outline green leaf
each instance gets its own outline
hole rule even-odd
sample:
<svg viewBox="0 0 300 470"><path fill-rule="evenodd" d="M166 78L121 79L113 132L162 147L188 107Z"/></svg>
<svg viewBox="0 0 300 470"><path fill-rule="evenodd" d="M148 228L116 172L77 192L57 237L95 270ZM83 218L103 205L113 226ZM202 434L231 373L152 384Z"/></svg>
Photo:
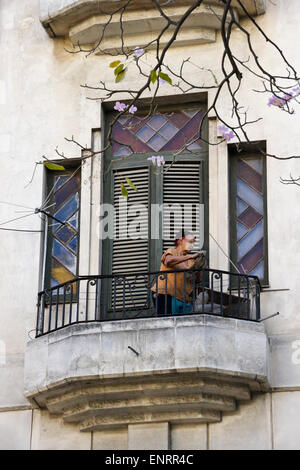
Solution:
<svg viewBox="0 0 300 470"><path fill-rule="evenodd" d="M151 82L154 84L157 80L157 74L155 70L152 70L150 74Z"/></svg>
<svg viewBox="0 0 300 470"><path fill-rule="evenodd" d="M123 79L124 79L126 73L126 69L122 70L116 77L115 82L117 83L121 81Z"/></svg>
<svg viewBox="0 0 300 470"><path fill-rule="evenodd" d="M114 73L116 76L124 69L124 64L120 64L119 66L115 68Z"/></svg>
<svg viewBox="0 0 300 470"><path fill-rule="evenodd" d="M62 171L66 169L61 165L56 164L52 163L48 162L50 161L46 161L42 163L50 170L58 170Z"/></svg>
<svg viewBox="0 0 300 470"><path fill-rule="evenodd" d="M110 68L114 68L118 66L121 62L120 60L116 60L116 61L111 62L109 66Z"/></svg>
<svg viewBox="0 0 300 470"><path fill-rule="evenodd" d="M218 81L216 76L211 69L210 71L213 77L215 84L218 85Z"/></svg>
<svg viewBox="0 0 300 470"><path fill-rule="evenodd" d="M136 187L129 178L126 178L126 180L129 186L137 192L138 192L138 189Z"/></svg>
<svg viewBox="0 0 300 470"><path fill-rule="evenodd" d="M121 191L122 195L126 200L128 197L128 192L123 183L121 183Z"/></svg>
<svg viewBox="0 0 300 470"><path fill-rule="evenodd" d="M161 72L158 73L158 74L160 78L161 78L167 82L171 85L172 85L172 81L168 74Z"/></svg>

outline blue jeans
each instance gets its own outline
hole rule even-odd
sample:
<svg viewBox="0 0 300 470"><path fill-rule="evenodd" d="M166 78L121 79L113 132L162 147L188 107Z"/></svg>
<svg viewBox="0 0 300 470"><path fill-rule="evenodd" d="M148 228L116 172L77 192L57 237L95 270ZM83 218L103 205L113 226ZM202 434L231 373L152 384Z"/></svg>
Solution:
<svg viewBox="0 0 300 470"><path fill-rule="evenodd" d="M192 310L193 304L189 302L183 302L179 300L174 297L172 297L172 314L180 314L185 313L187 314L191 312Z"/></svg>

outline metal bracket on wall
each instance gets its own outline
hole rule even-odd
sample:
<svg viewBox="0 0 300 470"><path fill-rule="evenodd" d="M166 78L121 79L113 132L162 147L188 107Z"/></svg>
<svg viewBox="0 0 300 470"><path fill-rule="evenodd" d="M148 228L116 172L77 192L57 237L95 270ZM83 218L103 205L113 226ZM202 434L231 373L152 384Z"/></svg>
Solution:
<svg viewBox="0 0 300 470"><path fill-rule="evenodd" d="M259 322L261 322L271 318L280 314L280 312L278 312L273 314L272 314L266 317L260 319Z"/></svg>

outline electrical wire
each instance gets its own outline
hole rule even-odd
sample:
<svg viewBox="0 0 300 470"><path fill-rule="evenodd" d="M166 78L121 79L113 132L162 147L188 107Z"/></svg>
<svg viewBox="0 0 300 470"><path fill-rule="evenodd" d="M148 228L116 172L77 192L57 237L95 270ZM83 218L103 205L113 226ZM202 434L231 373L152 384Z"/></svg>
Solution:
<svg viewBox="0 0 300 470"><path fill-rule="evenodd" d="M13 229L0 227L0 230L5 231L22 232L39 233L44 232L41 230L34 230L18 229Z"/></svg>
<svg viewBox="0 0 300 470"><path fill-rule="evenodd" d="M211 237L215 242L224 255L226 256L229 261L240 275L241 274L243 273L240 273L240 271L230 258L223 249L218 242L213 236L210 232L209 234Z"/></svg>
<svg viewBox="0 0 300 470"><path fill-rule="evenodd" d="M252 315L253 315L254 307L254 299L256 290L256 286L253 280L249 278L249 286L250 284L249 294L253 293L252 294L252 300L250 297L250 307ZM244 265L241 265L244 272L245 273L241 273L240 271L223 249L218 242L213 236L210 232L209 234L219 248L239 274L246 274L246 272L243 266Z"/></svg>
<svg viewBox="0 0 300 470"><path fill-rule="evenodd" d="M20 207L34 210L34 208L27 206L14 203L12 203L4 201L0 201L0 204L6 204L12 206Z"/></svg>
<svg viewBox="0 0 300 470"><path fill-rule="evenodd" d="M28 217L32 215L36 214L36 209L32 207L19 204L13 203L6 201L0 201L0 204L5 204L11 206L20 207L28 209L30 209L35 212L30 213L22 216L7 220L7 221L0 223L0 230L19 232L41 233L43 231L37 230L15 229L2 228L1 226L12 222L18 220ZM52 194L55 188L54 184L52 188L49 192L47 196L40 209L44 209L43 210L47 209L51 207L56 204L51 204L47 206L46 205L49 201ZM81 167L80 165L79 167L77 167L64 184L65 184L71 180L71 179L77 172ZM28 212L26 211L21 211L24 212Z"/></svg>
<svg viewBox="0 0 300 470"><path fill-rule="evenodd" d="M32 213L31 209L30 211L28 210L17 210L13 212L18 213Z"/></svg>
<svg viewBox="0 0 300 470"><path fill-rule="evenodd" d="M0 223L0 226L5 225L13 221L19 220L30 216L35 214L35 212L32 212L32 213L24 215L24 216L19 217L11 219L5 222Z"/></svg>
<svg viewBox="0 0 300 470"><path fill-rule="evenodd" d="M35 165L32 176L30 180L24 187L25 190L32 182L34 178L38 163L39 164L43 162L35 162Z"/></svg>
<svg viewBox="0 0 300 470"><path fill-rule="evenodd" d="M42 208L44 210L46 210L55 205L55 203L52 204Z"/></svg>

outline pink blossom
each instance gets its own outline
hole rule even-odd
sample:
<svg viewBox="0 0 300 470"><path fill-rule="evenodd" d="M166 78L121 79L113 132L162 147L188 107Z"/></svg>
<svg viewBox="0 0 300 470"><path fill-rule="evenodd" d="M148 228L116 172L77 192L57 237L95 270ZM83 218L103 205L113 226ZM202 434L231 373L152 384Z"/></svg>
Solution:
<svg viewBox="0 0 300 470"><path fill-rule="evenodd" d="M268 105L269 107L272 106L276 106L282 108L286 104L286 100L282 99L284 98L279 98L273 95L270 99L269 97Z"/></svg>
<svg viewBox="0 0 300 470"><path fill-rule="evenodd" d="M136 57L139 57L144 54L145 50L144 52L144 49L138 47L140 46L136 46L134 50L134 53Z"/></svg>
<svg viewBox="0 0 300 470"><path fill-rule="evenodd" d="M224 133L224 137L227 142L228 142L235 137L235 135L233 131L228 131L230 132Z"/></svg>
<svg viewBox="0 0 300 470"><path fill-rule="evenodd" d="M120 112L121 112L128 108L128 105L125 105L125 104L118 101L115 104L114 109Z"/></svg>
<svg viewBox="0 0 300 470"><path fill-rule="evenodd" d="M156 166L156 164L159 168L160 166L165 164L165 161L163 156L151 156L153 157L148 157L147 160L151 160L153 165Z"/></svg>
<svg viewBox="0 0 300 470"><path fill-rule="evenodd" d="M300 92L300 87L297 87L287 93L285 93L283 97L278 97L274 95L272 95L269 99L268 104L269 108L271 106L275 106L280 108L284 108L285 105L292 99L298 96Z"/></svg>
<svg viewBox="0 0 300 470"><path fill-rule="evenodd" d="M218 132L222 134L228 130L228 129L224 124L219 126L218 127Z"/></svg>
<svg viewBox="0 0 300 470"><path fill-rule="evenodd" d="M137 111L137 107L133 105L131 105L129 109L129 113L132 114L133 114Z"/></svg>
<svg viewBox="0 0 300 470"><path fill-rule="evenodd" d="M223 124L224 125L218 126L218 131L223 137L227 142L234 138L235 136L234 132L227 127L227 126Z"/></svg>

